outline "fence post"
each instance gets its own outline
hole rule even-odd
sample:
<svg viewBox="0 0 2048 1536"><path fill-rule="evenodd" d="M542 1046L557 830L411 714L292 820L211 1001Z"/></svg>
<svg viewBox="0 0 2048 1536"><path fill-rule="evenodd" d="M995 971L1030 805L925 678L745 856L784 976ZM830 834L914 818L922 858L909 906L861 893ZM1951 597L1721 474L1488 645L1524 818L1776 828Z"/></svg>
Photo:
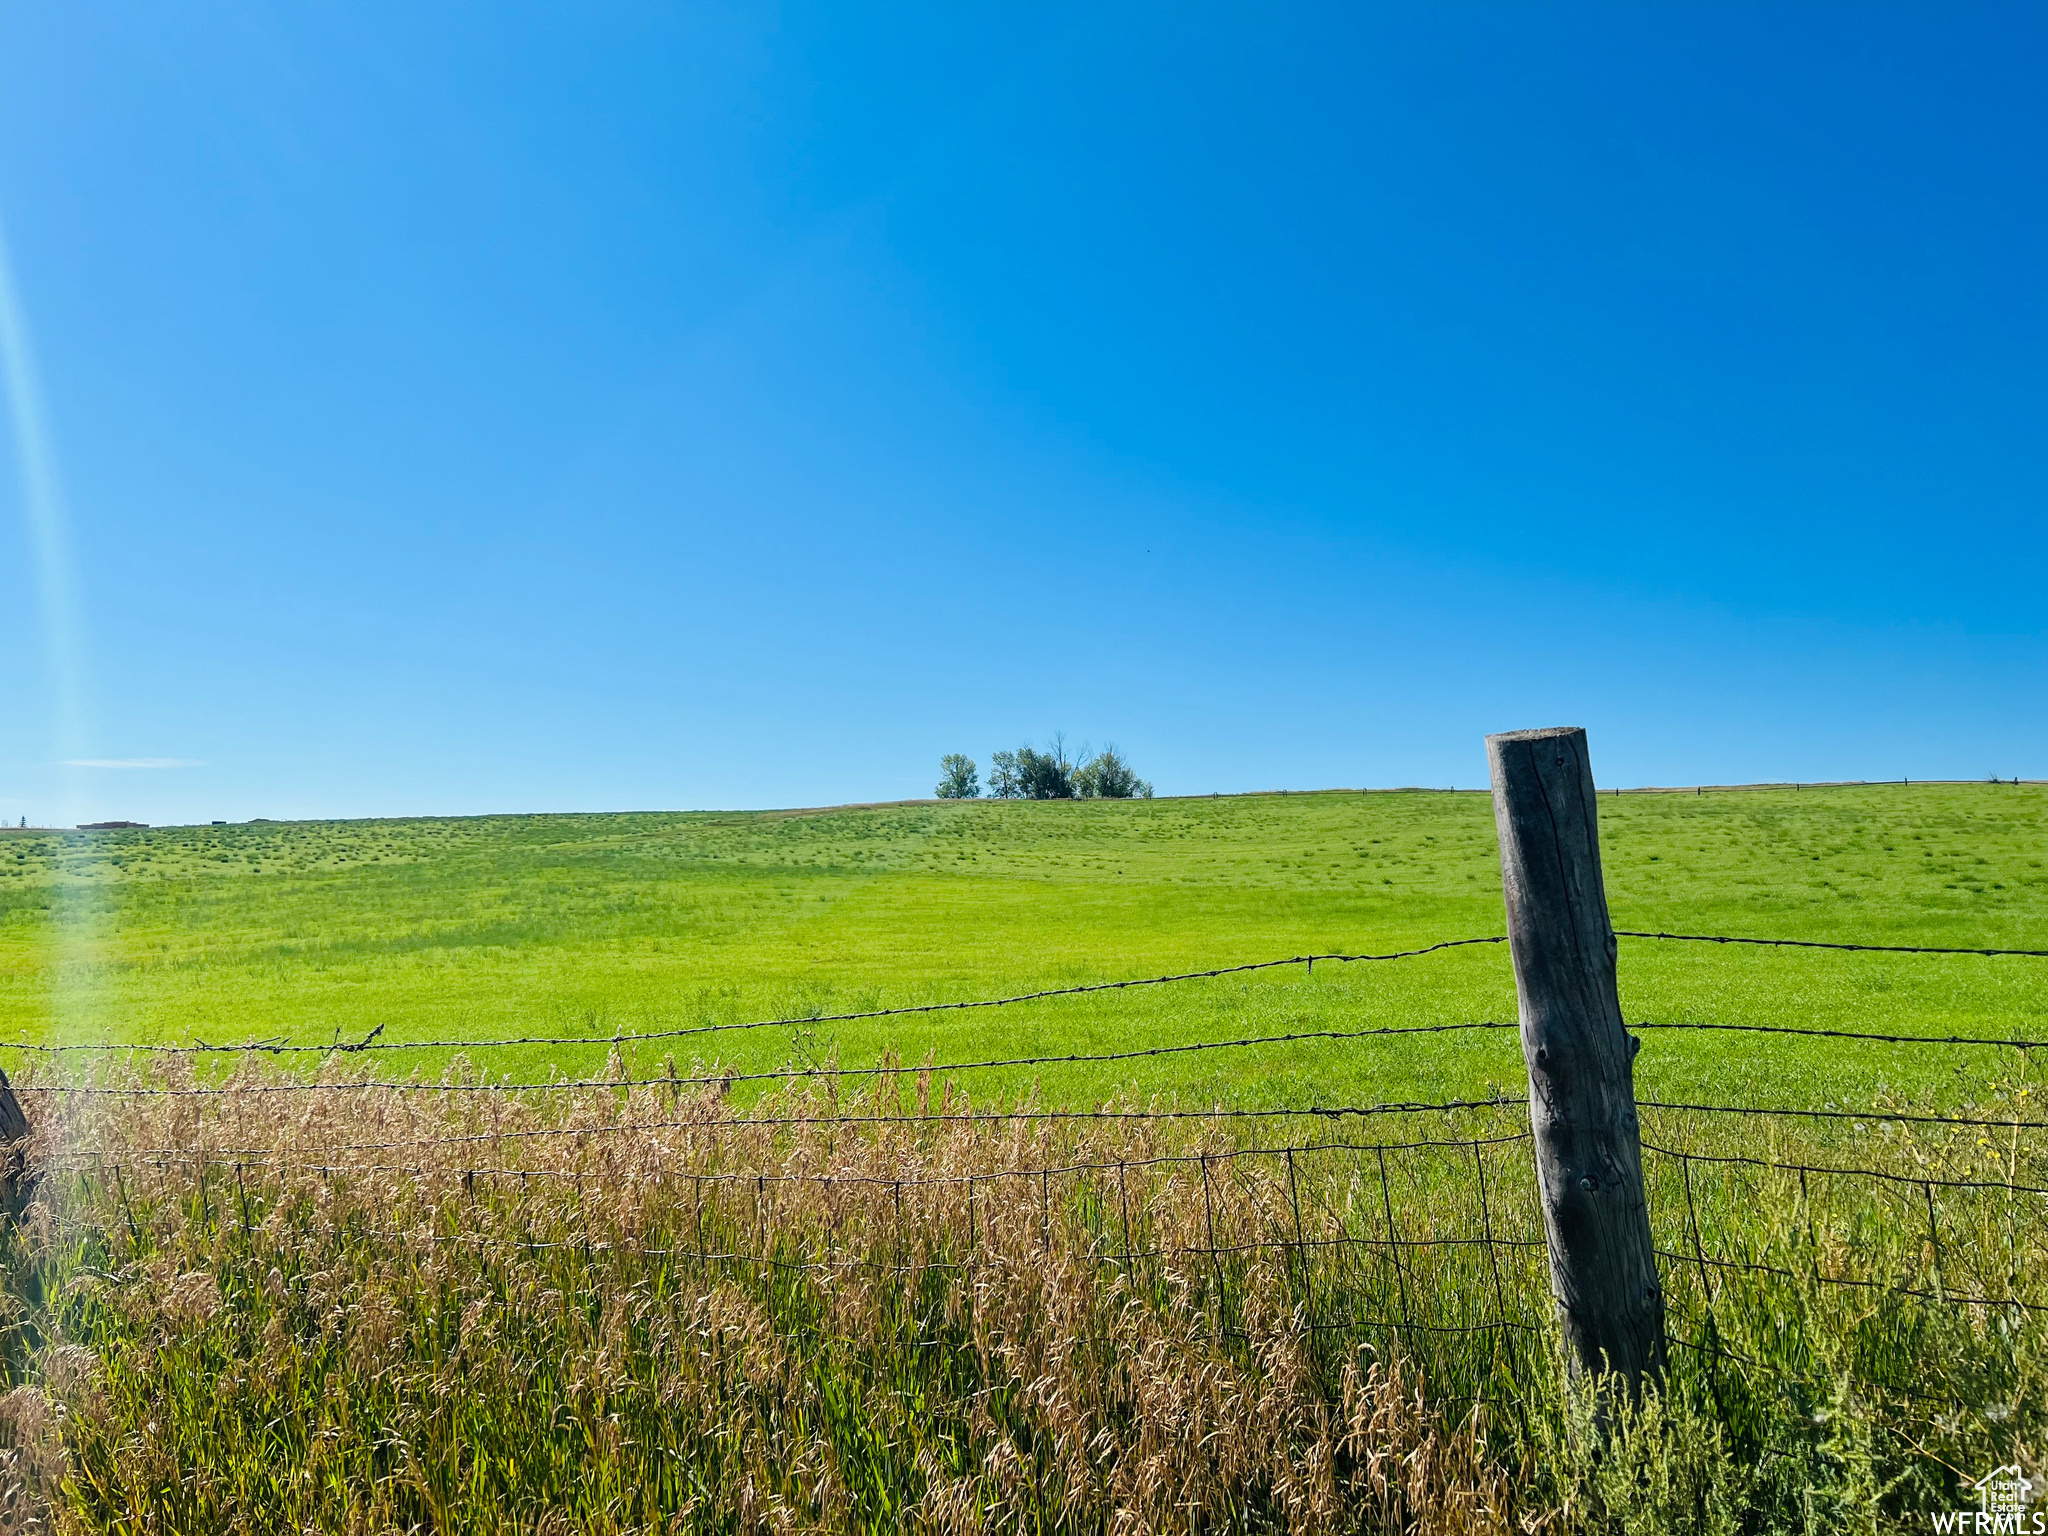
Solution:
<svg viewBox="0 0 2048 1536"><path fill-rule="evenodd" d="M33 1192L34 1176L27 1165L26 1150L31 1134L31 1127L4 1072L0 1070L0 1205L10 1216L19 1217Z"/></svg>
<svg viewBox="0 0 2048 1536"><path fill-rule="evenodd" d="M1634 1394L1645 1376L1661 1377L1665 1361L1664 1302L1648 1219L1631 1063L1638 1043L1625 1030L1616 986L1616 947L1602 881L1595 788L1584 731L1575 727L1492 734L1487 738L1510 945L1516 977L1521 1036L1530 1084L1530 1110L1552 1283L1575 1370L1617 1372Z"/></svg>

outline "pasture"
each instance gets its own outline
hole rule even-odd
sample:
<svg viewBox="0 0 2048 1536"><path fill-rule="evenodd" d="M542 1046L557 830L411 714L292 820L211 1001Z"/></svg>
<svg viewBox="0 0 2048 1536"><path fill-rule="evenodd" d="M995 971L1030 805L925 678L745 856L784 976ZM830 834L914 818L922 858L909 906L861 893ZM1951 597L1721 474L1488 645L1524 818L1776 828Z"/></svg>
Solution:
<svg viewBox="0 0 2048 1536"><path fill-rule="evenodd" d="M1490 802L1472 794L1336 792L1179 801L925 804L769 813L521 817L13 834L0 841L0 1001L13 1042L378 1044L362 1054L4 1057L34 1121L35 1204L0 1239L8 1394L0 1397L0 1528L108 1531L1688 1531L1920 1529L1985 1467L2037 1459L2048 1432L2048 1177L2027 1050L1655 1027L1687 1023L2048 1039L2048 960L1620 941L1623 1011L1640 1032L1645 1168L1670 1355L1663 1393L1599 1426L1560 1370L1517 1042L1507 1027L1265 1044L1130 1059L972 1068L973 1060L1121 1052L1273 1035L1511 1021L1515 994L1503 945L1281 968L974 1010L851 1021L830 1016L1326 954L1388 953L1502 930ZM1614 795L1600 802L1606 881L1617 928L1877 944L2048 949L2048 791L1990 784ZM629 1037L763 1020L775 1025L655 1040Z"/></svg>
<svg viewBox="0 0 2048 1536"><path fill-rule="evenodd" d="M327 1041L590 1037L988 997L1324 952L1382 952L1503 931L1496 847L1488 797L1461 792L1335 792L1144 802L970 802L786 812L497 817L10 834L0 841L0 1019L13 1040ZM1600 804L1606 879L1617 928L1907 944L2048 948L2048 788L1986 785L1607 795ZM1393 963L1300 967L1000 1009L730 1033L634 1049L628 1064L644 1072L691 1045L742 1071L837 1057L843 1065L1080 1054L1313 1029L1513 1020L1514 988L1505 948L1491 945ZM2048 990L2028 961L1761 950L1623 939L1620 986L1630 1020L1797 1023L1898 1033L2042 1034ZM1520 1057L1510 1031L1270 1047L1102 1065L983 1070L960 1081L977 1099L1015 1096L1036 1081L1047 1101L1078 1103L1120 1092L1246 1107L1520 1091ZM1969 1092L1968 1068L1884 1050L1820 1055L1796 1041L1692 1033L1649 1037L1637 1070L1644 1093L1736 1092L1755 1103ZM606 1045L495 1050L488 1067L517 1075L594 1070ZM386 1055L379 1070L438 1069L448 1052Z"/></svg>

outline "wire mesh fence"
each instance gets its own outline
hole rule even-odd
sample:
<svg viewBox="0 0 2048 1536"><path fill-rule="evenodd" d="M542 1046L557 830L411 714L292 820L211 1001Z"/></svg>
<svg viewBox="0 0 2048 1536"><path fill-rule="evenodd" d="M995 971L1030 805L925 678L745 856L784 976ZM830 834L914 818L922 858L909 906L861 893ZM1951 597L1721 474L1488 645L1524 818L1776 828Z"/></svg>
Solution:
<svg viewBox="0 0 2048 1536"><path fill-rule="evenodd" d="M72 1230L114 1275L147 1252L167 1225L225 1242L329 1219L326 1239L559 1260L613 1275L685 1272L701 1285L815 1286L815 1339L854 1337L832 1298L855 1275L894 1321L869 1339L938 1348L989 1326L987 1276L1084 1269L1099 1292L1169 1312L1222 1349L1251 1345L1274 1308L1330 1359L1397 1354L1426 1361L1436 1396L1508 1404L1550 1351L1551 1290L1526 1101L1507 1096L1249 1108L1115 1102L1086 1106L971 1103L952 1080L966 1072L1514 1027L1506 1021L1320 1029L1108 1052L750 1071L628 1072L620 1047L793 1022L780 1019L615 1036L612 1064L599 1076L513 1081L476 1070L495 1048L557 1043L549 1037L424 1042L157 1044L10 1042L33 1132L24 1154L49 1230ZM1786 1350L1743 1347L1784 1324L1788 1296L1846 1295L1894 1322L1939 1308L1966 1320L2048 1313L2048 1163L2023 1094L1966 1112L1641 1099L1645 1180L1673 1348L1752 1373L1783 1368ZM992 998L825 1015L802 1023L1006 1005L1321 962L1392 961L1500 939L1479 937L1384 954L1329 954ZM1649 1020L1634 1030L1727 1030L1926 1050L1994 1046L2026 1054L2048 1040ZM365 1051L431 1048L465 1052L441 1078L381 1079L348 1066ZM1810 943L1694 935L1628 934L1632 937L2011 958L2045 952ZM237 1059L230 1077L200 1080L198 1060ZM732 1100L740 1083L764 1090L750 1107ZM313 1076L288 1064L318 1055Z"/></svg>

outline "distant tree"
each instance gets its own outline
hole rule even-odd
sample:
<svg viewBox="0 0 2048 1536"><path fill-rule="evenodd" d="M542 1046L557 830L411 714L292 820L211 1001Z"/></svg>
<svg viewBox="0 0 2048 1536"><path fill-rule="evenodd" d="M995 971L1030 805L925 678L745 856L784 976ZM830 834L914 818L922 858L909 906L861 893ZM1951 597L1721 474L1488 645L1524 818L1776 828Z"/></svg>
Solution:
<svg viewBox="0 0 2048 1536"><path fill-rule="evenodd" d="M997 798L1056 799L1074 798L1073 775L1075 768L1057 737L1045 752L1024 744L1013 751L998 751L993 754L988 793Z"/></svg>
<svg viewBox="0 0 2048 1536"><path fill-rule="evenodd" d="M951 753L941 757L942 778L935 790L936 797L944 799L977 798L980 793L977 764L963 754Z"/></svg>
<svg viewBox="0 0 2048 1536"><path fill-rule="evenodd" d="M1015 756L1020 796L1033 799L1070 799L1075 797L1074 777L1077 766L1068 754L1063 734L1056 733L1043 752L1024 745L1018 749Z"/></svg>
<svg viewBox="0 0 2048 1536"><path fill-rule="evenodd" d="M1073 773L1074 793L1081 798L1153 798L1153 786L1140 778L1112 744Z"/></svg>
<svg viewBox="0 0 2048 1536"><path fill-rule="evenodd" d="M991 796L997 798L1020 798L1023 792L1017 753L998 750L992 756L992 765L988 789Z"/></svg>
<svg viewBox="0 0 2048 1536"><path fill-rule="evenodd" d="M1036 800L1073 799L1072 766L1051 752L1040 752L1027 746L1019 748L1017 754L1020 791L1023 797Z"/></svg>
<svg viewBox="0 0 2048 1536"><path fill-rule="evenodd" d="M1042 750L1025 744L1014 750L994 752L988 790L995 798L1062 799L1085 798L1153 798L1153 786L1138 777L1113 744L1085 763L1077 762L1068 749L1064 735L1057 732Z"/></svg>

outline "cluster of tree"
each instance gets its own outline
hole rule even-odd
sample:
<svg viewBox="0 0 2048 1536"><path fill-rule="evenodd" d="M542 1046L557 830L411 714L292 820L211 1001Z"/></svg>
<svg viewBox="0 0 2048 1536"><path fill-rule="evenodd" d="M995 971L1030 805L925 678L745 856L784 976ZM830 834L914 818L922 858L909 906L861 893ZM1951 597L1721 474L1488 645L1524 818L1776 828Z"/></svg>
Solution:
<svg viewBox="0 0 2048 1536"><path fill-rule="evenodd" d="M1153 798L1153 786L1140 778L1112 744L1086 762L1070 757L1063 737L1056 735L1043 751L1028 746L994 753L987 791L991 797L1036 799ZM942 778L935 791L939 798L953 799L976 798L982 794L977 763L963 754L948 754L941 758Z"/></svg>

